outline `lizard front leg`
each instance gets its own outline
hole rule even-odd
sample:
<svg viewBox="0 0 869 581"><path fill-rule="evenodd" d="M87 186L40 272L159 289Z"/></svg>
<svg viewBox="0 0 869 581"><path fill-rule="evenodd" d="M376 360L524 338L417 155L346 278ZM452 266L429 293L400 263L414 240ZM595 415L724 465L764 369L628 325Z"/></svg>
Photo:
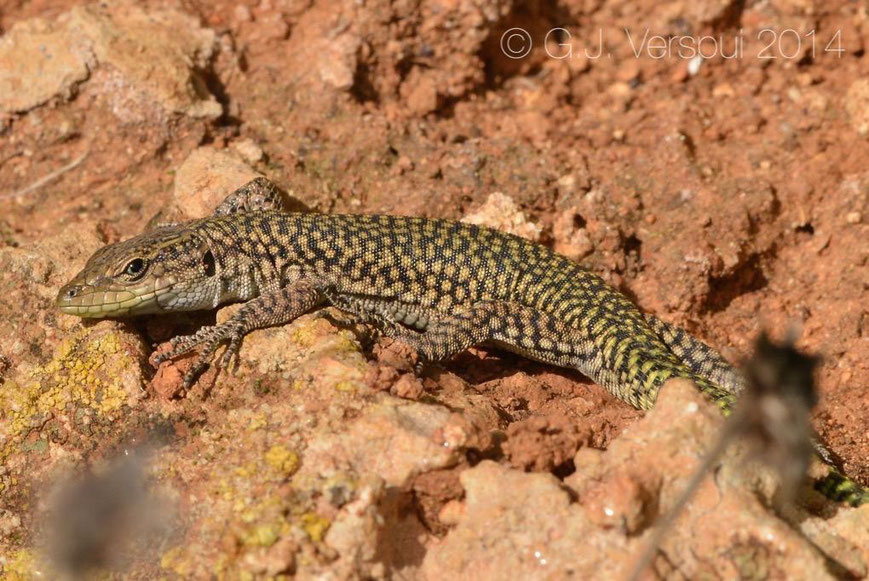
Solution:
<svg viewBox="0 0 869 581"><path fill-rule="evenodd" d="M288 323L322 303L325 298L318 285L308 280L301 280L291 285L248 301L232 318L220 324L204 327L192 335L179 336L169 340L170 349L154 358L155 365L188 352L201 345L205 346L195 365L188 370L184 377L183 384L184 389L188 389L193 383L198 375L208 364L217 348L224 343L228 343L227 349L221 358L219 365L225 368L236 354L245 335L257 329Z"/></svg>

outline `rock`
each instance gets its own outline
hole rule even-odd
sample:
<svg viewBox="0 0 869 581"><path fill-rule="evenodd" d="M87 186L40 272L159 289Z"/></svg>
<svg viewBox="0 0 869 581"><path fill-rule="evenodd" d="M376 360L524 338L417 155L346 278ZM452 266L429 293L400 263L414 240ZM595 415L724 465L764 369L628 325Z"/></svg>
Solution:
<svg viewBox="0 0 869 581"><path fill-rule="evenodd" d="M214 49L215 35L213 31L200 27L196 18L174 10L145 11L134 2L118 2L104 7L94 4L73 8L66 17L66 25L73 34L87 39L98 63L102 66L107 65L119 72L129 90L144 93L168 112L200 117L214 118L222 114L222 107L207 90L195 70L206 67ZM116 91L121 87L113 85L109 90Z"/></svg>
<svg viewBox="0 0 869 581"><path fill-rule="evenodd" d="M176 172L173 196L170 202L170 210L178 213L184 219L195 219L210 215L226 196L239 187L261 175L236 157L222 150L207 146L194 150L181 165Z"/></svg>
<svg viewBox="0 0 869 581"><path fill-rule="evenodd" d="M477 211L465 216L462 221L466 223L486 226L516 235L534 241L539 240L542 229L536 224L530 222L512 198L499 192L494 192L488 196L487 200Z"/></svg>
<svg viewBox="0 0 869 581"><path fill-rule="evenodd" d="M119 2L108 5L91 4L73 8L50 24L38 19L18 23L0 41L0 112L22 112L42 104L55 97L69 98L77 84L88 80L102 83L102 90L115 102L114 113L124 122L145 122L154 105L167 113L212 118L222 115L222 107L207 90L196 69L206 67L213 51L215 42L214 32L200 27L195 18L174 10L157 10L146 12L134 2Z"/></svg>
<svg viewBox="0 0 869 581"><path fill-rule="evenodd" d="M251 141L240 153L236 147L237 155L231 151L208 146L201 147L191 152L178 169L175 176L175 184L173 194L167 207L163 221L177 221L201 218L212 214L217 206L235 189L262 175L238 157L262 157L262 151ZM283 196L282 211L309 211L307 207L292 195Z"/></svg>
<svg viewBox="0 0 869 581"><path fill-rule="evenodd" d="M287 50L287 67L296 76L295 81L303 85L308 85L307 90L347 91L353 87L357 66L357 55L362 41L351 20L344 20L349 16L342 13L349 7L349 3L319 4L314 5L302 15L291 36Z"/></svg>
<svg viewBox="0 0 869 581"><path fill-rule="evenodd" d="M264 571L267 575L272 576L288 573L292 573L295 566L295 554L298 549L296 542L291 538L283 538L279 540L267 550L264 560Z"/></svg>
<svg viewBox="0 0 869 581"><path fill-rule="evenodd" d="M742 9L742 4L737 0L697 0L684 3L680 16L691 23L695 28L695 30L700 29L704 25L719 23L730 25L734 21L738 22L738 18ZM682 5L681 1L678 5Z"/></svg>
<svg viewBox="0 0 869 581"><path fill-rule="evenodd" d="M424 388L420 379L410 373L406 373L399 378L394 385L393 388L395 395L402 398L416 400L420 398L424 392Z"/></svg>
<svg viewBox="0 0 869 581"><path fill-rule="evenodd" d="M624 578L649 536L654 523L671 506L695 471L724 421L717 409L699 393L693 383L674 379L663 386L657 406L643 419L631 426L602 453L581 449L574 460L578 470L564 482L578 494L579 502L574 502L558 480L549 474L522 473L485 460L459 477L466 494L461 508L455 502L444 508L444 517L458 524L440 542L430 548L421 566L424 578ZM746 463L744 448L737 446L725 455L714 477L707 477L661 548L664 555L654 562L659 574L675 573L667 563L678 563L678 573L691 579L711 570L724 577L743 577L748 568L775 571L783 577L830 579L824 559L802 535L766 508L776 486L766 470ZM848 570L860 573L864 558L856 544L866 535L844 518L841 532L825 543L848 557ZM725 515L732 534L722 535L720 518L709 518L710 514Z"/></svg>
<svg viewBox="0 0 869 581"><path fill-rule="evenodd" d="M68 99L73 93L77 84L87 79L89 75L89 68L95 65L94 56L84 39L79 38L65 26L46 22L40 18L16 23L0 40L0 111L9 113L23 112L43 104L56 97Z"/></svg>
<svg viewBox="0 0 869 581"><path fill-rule="evenodd" d="M553 577L567 576L569 570L579 578L616 578L618 554L624 549L617 535L609 533L593 533L593 527L553 475L538 473L525 474L485 460L475 467L462 473L460 479L466 493L463 511L451 506L451 518L459 521L440 543L431 547L423 561L422 572L425 579L473 578L490 579Z"/></svg>
<svg viewBox="0 0 869 581"><path fill-rule="evenodd" d="M594 252L594 245L585 226L585 221L577 210L570 209L558 214L553 225L553 235L555 242L553 249L557 252L577 262Z"/></svg>
<svg viewBox="0 0 869 581"><path fill-rule="evenodd" d="M174 362L166 362L160 365L154 377L151 382L151 387L157 395L165 400L172 399L181 393L184 375L179 367Z"/></svg>
<svg viewBox="0 0 869 581"><path fill-rule="evenodd" d="M104 321L96 325L69 333L48 363L30 370L20 369L6 381L0 394L0 406L4 411L4 421L0 433L0 456L21 444L25 439L37 441L46 437L69 443L79 438L90 438L95 425L110 425L120 419L125 409L136 406L144 396L144 380L142 368L147 356L147 349L139 336L125 329L122 324L110 321Z"/></svg>
<svg viewBox="0 0 869 581"><path fill-rule="evenodd" d="M452 414L442 406L417 403L382 395L378 403L349 425L346 431L312 441L306 451L305 462L296 479L303 481L308 477L320 478L335 472L336 466L352 466L361 473L377 474L388 486L407 487L414 476L422 472L454 465L462 448L471 436L450 429Z"/></svg>
<svg viewBox="0 0 869 581"><path fill-rule="evenodd" d="M233 147L244 160L249 164L255 164L261 161L264 156L263 150L251 139L247 138L234 142Z"/></svg>
<svg viewBox="0 0 869 581"><path fill-rule="evenodd" d="M5 299L0 304L0 354L10 357L15 363L14 367L32 369L44 362L66 337L65 333L79 324L79 318L60 314L54 307L54 301L60 285L68 281L81 267L86 257L102 245L95 229L85 228L77 229L69 228L34 243L19 247L11 246L0 247L0 283L6 291ZM39 354L35 362L31 356Z"/></svg>
<svg viewBox="0 0 869 581"><path fill-rule="evenodd" d="M422 116L433 111L437 108L439 99L437 87L434 75L422 73L419 67L414 67L406 80L401 84L401 95L411 113L417 116Z"/></svg>
<svg viewBox="0 0 869 581"><path fill-rule="evenodd" d="M381 516L378 504L384 496L384 485L381 479L369 476L364 482L360 483L355 500L343 506L334 520L324 538L326 544L333 548L339 556L339 563L333 565L333 570L340 577L352 577L354 573L360 571L365 564L373 561L376 553Z"/></svg>
<svg viewBox="0 0 869 581"><path fill-rule="evenodd" d="M507 430L508 439L501 447L512 465L520 469L536 471L550 471L572 458L578 447L582 436L573 418L561 415L549 417L532 416L527 419L510 424Z"/></svg>
<svg viewBox="0 0 869 581"><path fill-rule="evenodd" d="M850 117L852 125L859 134L864 136L869 135L869 79L861 78L853 82L848 89L844 98L844 107Z"/></svg>

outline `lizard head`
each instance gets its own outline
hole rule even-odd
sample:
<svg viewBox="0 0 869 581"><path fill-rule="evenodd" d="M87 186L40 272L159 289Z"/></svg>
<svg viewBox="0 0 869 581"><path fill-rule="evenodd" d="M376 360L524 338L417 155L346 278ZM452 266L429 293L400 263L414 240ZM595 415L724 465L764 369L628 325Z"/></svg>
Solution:
<svg viewBox="0 0 869 581"><path fill-rule="evenodd" d="M108 245L97 251L87 262L82 271L60 289L55 303L62 312L88 318L119 317L175 311L193 310L212 307L219 286L214 256L206 241L187 225L160 228L121 242Z"/></svg>

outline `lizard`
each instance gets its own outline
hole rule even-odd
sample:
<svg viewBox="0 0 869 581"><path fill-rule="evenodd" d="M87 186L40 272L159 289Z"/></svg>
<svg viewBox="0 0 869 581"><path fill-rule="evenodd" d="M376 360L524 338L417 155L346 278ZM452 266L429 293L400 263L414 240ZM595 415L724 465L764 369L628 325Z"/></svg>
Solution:
<svg viewBox="0 0 869 581"><path fill-rule="evenodd" d="M87 262L82 271L60 289L55 303L61 312L85 318L122 317L210 309L229 302L245 303L230 319L169 340L168 349L152 358L156 365L201 347L200 356L182 379L186 390L212 361L219 346L227 345L217 364L224 368L236 356L244 336L256 329L285 324L310 311L331 305L381 329L384 334L409 345L418 353L418 366L443 361L470 347L486 343L544 363L577 370L636 408L651 409L664 382L672 376L689 379L727 414L745 383L741 373L714 349L675 326L645 312L591 270L532 241L485 227L446 220L382 215L340 215L284 212L280 190L262 176L232 192L209 217L157 227L138 236L100 248ZM827 497L855 504L869 503L869 492L831 468L830 476L815 484Z"/></svg>

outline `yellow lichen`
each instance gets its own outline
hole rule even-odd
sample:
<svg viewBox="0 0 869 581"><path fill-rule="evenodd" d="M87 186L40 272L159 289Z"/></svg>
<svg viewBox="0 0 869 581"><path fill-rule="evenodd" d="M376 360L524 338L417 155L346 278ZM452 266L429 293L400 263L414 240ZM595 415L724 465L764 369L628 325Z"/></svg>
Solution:
<svg viewBox="0 0 869 581"><path fill-rule="evenodd" d="M338 472L326 480L322 488L327 490L336 489L342 489L349 492L355 492L358 488L358 479L346 472Z"/></svg>
<svg viewBox="0 0 869 581"><path fill-rule="evenodd" d="M30 550L22 549L12 553L11 557L5 565L2 571L4 580L11 581L24 581L32 579L37 576L34 570L35 566L35 559L34 555Z"/></svg>
<svg viewBox="0 0 869 581"><path fill-rule="evenodd" d="M301 347L310 347L316 342L318 334L315 332L314 325L309 322L311 321L300 320L294 324L291 330L291 338L295 344Z"/></svg>
<svg viewBox="0 0 869 581"><path fill-rule="evenodd" d="M249 431L255 431L267 426L268 424L268 419L264 413L260 413L254 415L250 420L246 428Z"/></svg>
<svg viewBox="0 0 869 581"><path fill-rule="evenodd" d="M359 343L355 339L354 335L349 330L340 330L331 337L331 340L328 346L330 351L332 351L337 354L346 353L360 353L361 351Z"/></svg>
<svg viewBox="0 0 869 581"><path fill-rule="evenodd" d="M317 344L337 353L360 352L361 348L351 332L346 330L336 330L332 325L322 318L299 319L291 328L291 338L296 345L303 348L310 348ZM324 343L323 338L328 337L328 342Z"/></svg>
<svg viewBox="0 0 869 581"><path fill-rule="evenodd" d="M341 392L350 393L356 393L358 389L359 383L355 381L349 380L343 380L335 383L334 387L337 391Z"/></svg>
<svg viewBox="0 0 869 581"><path fill-rule="evenodd" d="M8 382L0 394L0 407L4 412L7 423L7 443L14 445L19 444L18 438L43 423L43 419L65 409L70 405L90 409L99 416L112 417L127 403L129 396L122 379L129 370L139 364L135 357L123 348L122 342L116 333L99 333L91 329L82 329L74 333L61 344L55 356L48 364L29 373L23 382ZM5 458L15 450L7 444L0 453L0 458Z"/></svg>
<svg viewBox="0 0 869 581"><path fill-rule="evenodd" d="M292 476L298 468L299 464L299 458L297 453L281 445L274 445L265 453L265 461L274 469L286 477Z"/></svg>
<svg viewBox="0 0 869 581"><path fill-rule="evenodd" d="M183 578L188 577L192 571L192 567L188 556L182 546L177 546L168 550L161 558L160 565L164 570L171 571Z"/></svg>
<svg viewBox="0 0 869 581"><path fill-rule="evenodd" d="M300 518L302 524L302 528L313 542L321 542L326 532L329 528L331 524L329 520L315 513L309 513L302 514Z"/></svg>
<svg viewBox="0 0 869 581"><path fill-rule="evenodd" d="M270 523L266 524L261 524L253 528L244 540L245 545L261 546L268 547L274 544L280 537L280 533L281 527L277 524Z"/></svg>

